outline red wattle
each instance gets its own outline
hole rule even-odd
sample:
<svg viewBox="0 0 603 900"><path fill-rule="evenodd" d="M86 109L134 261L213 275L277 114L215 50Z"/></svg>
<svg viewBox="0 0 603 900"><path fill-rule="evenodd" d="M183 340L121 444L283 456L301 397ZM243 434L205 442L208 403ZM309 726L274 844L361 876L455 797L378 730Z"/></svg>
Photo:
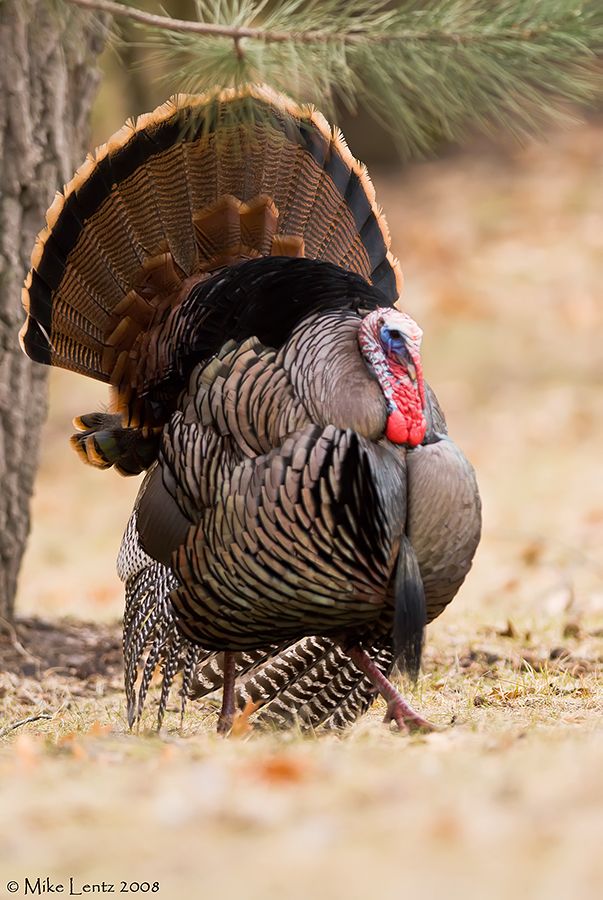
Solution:
<svg viewBox="0 0 603 900"><path fill-rule="evenodd" d="M410 446L414 447L420 444L425 436L426 428L426 424L424 420L420 422L412 425L410 431L408 442Z"/></svg>
<svg viewBox="0 0 603 900"><path fill-rule="evenodd" d="M411 423L409 429L407 420L398 409L389 414L387 421L385 434L388 439L394 443L399 444L407 444L412 447L419 445L425 436L426 426L425 420L422 417L420 422Z"/></svg>
<svg viewBox="0 0 603 900"><path fill-rule="evenodd" d="M397 409L389 414L386 426L386 437L395 444L402 444L408 442L409 434L407 424L403 415Z"/></svg>

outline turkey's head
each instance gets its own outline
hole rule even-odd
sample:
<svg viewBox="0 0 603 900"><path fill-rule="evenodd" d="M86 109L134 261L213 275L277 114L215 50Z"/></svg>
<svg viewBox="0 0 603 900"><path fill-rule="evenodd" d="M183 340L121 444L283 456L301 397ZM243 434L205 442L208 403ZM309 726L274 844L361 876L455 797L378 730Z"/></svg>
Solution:
<svg viewBox="0 0 603 900"><path fill-rule="evenodd" d="M377 379L387 401L388 415L385 434L392 443L416 446L422 442L426 429L426 422L424 413L425 397L420 351L422 331L410 316L391 308L378 308L364 318L360 326L358 336L360 350L367 364Z"/></svg>

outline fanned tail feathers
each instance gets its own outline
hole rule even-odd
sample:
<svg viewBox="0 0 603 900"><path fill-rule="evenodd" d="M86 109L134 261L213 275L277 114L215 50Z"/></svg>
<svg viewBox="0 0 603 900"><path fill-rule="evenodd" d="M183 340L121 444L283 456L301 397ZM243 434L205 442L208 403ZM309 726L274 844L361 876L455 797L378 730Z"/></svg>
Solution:
<svg viewBox="0 0 603 900"><path fill-rule="evenodd" d="M149 373L148 354L158 350L150 335L161 332L171 310L180 305L194 285L225 265L268 255L304 256L336 264L379 287L388 303L396 301L401 285L400 268L391 253L389 233L364 166L354 159L341 135L313 107L302 107L264 87L252 86L209 95L175 97L152 112L130 121L106 143L90 155L48 210L46 227L38 237L22 297L28 316L20 335L25 352L38 361L71 369L112 384L114 410L130 424L151 422L154 412L140 403L148 386L138 374L139 359L146 356ZM245 117L251 103L257 114L251 124Z"/></svg>

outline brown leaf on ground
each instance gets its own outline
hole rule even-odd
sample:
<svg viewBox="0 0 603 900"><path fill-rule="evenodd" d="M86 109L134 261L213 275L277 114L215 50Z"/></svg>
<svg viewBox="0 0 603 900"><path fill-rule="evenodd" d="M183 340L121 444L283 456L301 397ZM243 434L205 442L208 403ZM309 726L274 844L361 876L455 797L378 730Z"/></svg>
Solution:
<svg viewBox="0 0 603 900"><path fill-rule="evenodd" d="M97 720L92 723L87 733L89 737L101 737L111 733L112 729L111 725L107 724L102 724Z"/></svg>
<svg viewBox="0 0 603 900"><path fill-rule="evenodd" d="M236 712L230 734L233 737L241 737L249 733L253 730L253 726L249 719L259 709L261 704L255 703L249 698L243 710Z"/></svg>
<svg viewBox="0 0 603 900"><path fill-rule="evenodd" d="M40 743L30 735L22 734L18 736L13 745L13 752L19 768L28 771L32 769L38 765L41 754Z"/></svg>
<svg viewBox="0 0 603 900"><path fill-rule="evenodd" d="M475 697L473 702L474 706L507 705L525 696L528 691L519 685L511 688L504 688L501 686L494 687L488 694Z"/></svg>
<svg viewBox="0 0 603 900"><path fill-rule="evenodd" d="M579 622L572 620L566 622L563 628L562 634L563 638L579 638L581 634L581 630Z"/></svg>
<svg viewBox="0 0 603 900"><path fill-rule="evenodd" d="M545 550L543 542L539 540L535 540L530 542L523 547L521 551L521 558L525 565L530 566L536 565L541 559Z"/></svg>
<svg viewBox="0 0 603 900"><path fill-rule="evenodd" d="M455 843L461 839L463 831L462 822L458 815L452 812L443 812L435 816L429 827L429 836L439 843L448 844Z"/></svg>
<svg viewBox="0 0 603 900"><path fill-rule="evenodd" d="M293 783L300 782L308 778L311 773L312 768L307 760L288 754L275 754L275 755L256 760L247 768L251 774L266 782L273 783Z"/></svg>

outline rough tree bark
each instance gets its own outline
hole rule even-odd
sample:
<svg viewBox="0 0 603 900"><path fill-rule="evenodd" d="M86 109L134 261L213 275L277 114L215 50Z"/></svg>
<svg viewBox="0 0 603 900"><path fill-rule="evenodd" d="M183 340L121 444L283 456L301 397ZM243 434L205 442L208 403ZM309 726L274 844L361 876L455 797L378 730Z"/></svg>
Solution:
<svg viewBox="0 0 603 900"><path fill-rule="evenodd" d="M99 78L95 63L103 44L102 30L97 23L92 28L81 15L76 20L68 8L50 0L0 0L0 205L0 618L9 619L13 612L18 573L29 529L29 503L36 471L41 427L45 418L47 370L25 358L18 345L18 330L24 318L20 294L35 236L44 223L44 214L57 188L70 178L74 169L83 160L88 134L88 116Z"/></svg>

